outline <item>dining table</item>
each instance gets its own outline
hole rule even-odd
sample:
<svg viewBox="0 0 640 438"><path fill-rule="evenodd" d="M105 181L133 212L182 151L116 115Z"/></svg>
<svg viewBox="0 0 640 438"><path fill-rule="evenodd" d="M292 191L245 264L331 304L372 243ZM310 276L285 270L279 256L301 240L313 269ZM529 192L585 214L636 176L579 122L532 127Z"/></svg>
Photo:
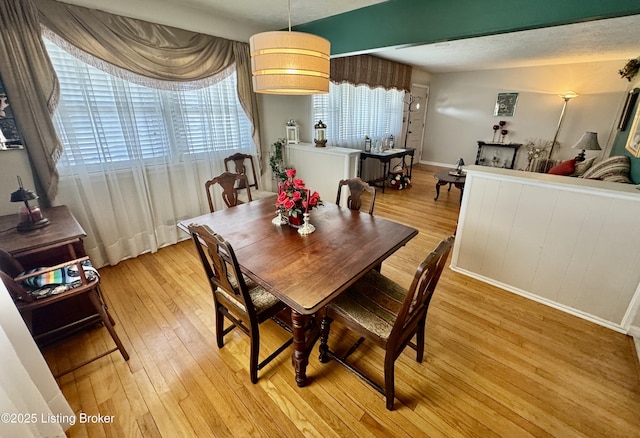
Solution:
<svg viewBox="0 0 640 438"><path fill-rule="evenodd" d="M292 358L297 386L302 387L307 383L306 370L310 353L319 335L319 324L315 323L314 315L370 270L381 266L382 262L417 235L417 229L390 220L356 211L327 202L309 212L311 224L315 225L315 232L302 236L295 227L287 225L274 225L271 220L276 216L276 195L180 221L177 226L187 233L190 224L206 225L230 243L233 248L242 272L291 308L291 319L294 349Z"/></svg>

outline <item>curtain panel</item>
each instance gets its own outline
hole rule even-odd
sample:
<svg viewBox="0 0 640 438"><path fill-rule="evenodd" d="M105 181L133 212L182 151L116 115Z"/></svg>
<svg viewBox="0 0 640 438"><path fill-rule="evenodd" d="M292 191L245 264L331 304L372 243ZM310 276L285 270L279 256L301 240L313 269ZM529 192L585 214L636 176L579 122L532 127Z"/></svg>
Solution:
<svg viewBox="0 0 640 438"><path fill-rule="evenodd" d="M57 194L58 178L56 163L63 150L51 119L57 99L58 87L57 79L40 36L37 11L30 0L0 0L0 74L5 84L18 126L25 142L25 148L28 153L41 206L49 206Z"/></svg>
<svg viewBox="0 0 640 438"><path fill-rule="evenodd" d="M349 83L356 86L361 85L366 85L372 88L382 87L386 89L396 89L410 92L412 67L408 65L392 61L369 55L358 55L331 59L330 74L330 80L336 84Z"/></svg>
<svg viewBox="0 0 640 438"><path fill-rule="evenodd" d="M236 63L238 97L253 126L252 137L260 156L259 120L256 97L252 90L249 49L248 44L149 22L49 0L34 0L38 10L41 24L81 51L107 63L93 66L104 69L111 65L132 73L132 77L126 79L139 83L136 76L150 79L142 85L158 88L166 88L166 82L160 85L155 81L168 81L175 83L175 89L188 89L195 86L203 87L210 84L209 79L222 72L230 66ZM115 70L108 72L117 76L121 73ZM90 60L78 54L86 63Z"/></svg>

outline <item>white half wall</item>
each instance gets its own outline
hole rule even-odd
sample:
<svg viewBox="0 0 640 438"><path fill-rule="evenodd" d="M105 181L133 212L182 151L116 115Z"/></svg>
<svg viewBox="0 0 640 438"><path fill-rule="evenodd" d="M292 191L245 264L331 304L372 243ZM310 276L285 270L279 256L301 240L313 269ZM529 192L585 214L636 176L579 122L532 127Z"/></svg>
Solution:
<svg viewBox="0 0 640 438"><path fill-rule="evenodd" d="M430 74L430 91L425 138L422 155L422 162L454 163L461 156L467 164L474 164L478 140L491 141L493 136L492 126L501 120L506 120L509 132L505 142L523 143L529 139L553 140L564 102L558 95L567 90L575 91L580 96L569 101L557 140L561 146L554 151L554 159L567 159L576 156L578 151L571 148L587 130L597 132L600 145L604 149L613 139L629 82L620 78L617 72L625 60L604 62L436 74ZM493 111L498 92L519 92L514 117L493 117ZM522 151L517 157L516 168L526 167L526 154ZM609 153L605 152L587 151L587 156L596 155L600 157Z"/></svg>

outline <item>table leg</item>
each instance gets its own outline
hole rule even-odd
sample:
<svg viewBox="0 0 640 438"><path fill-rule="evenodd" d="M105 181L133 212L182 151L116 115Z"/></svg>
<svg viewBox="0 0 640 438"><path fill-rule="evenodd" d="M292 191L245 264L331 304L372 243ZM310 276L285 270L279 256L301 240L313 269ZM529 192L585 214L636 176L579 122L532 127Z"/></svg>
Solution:
<svg viewBox="0 0 640 438"><path fill-rule="evenodd" d="M437 201L439 197L440 191L440 186L443 185L447 184L446 182L438 181L437 180L436 187L436 197L433 199Z"/></svg>
<svg viewBox="0 0 640 438"><path fill-rule="evenodd" d="M305 328L306 316L297 312L292 309L291 314L293 337L293 342L294 350L292 358L292 363L295 370L295 379L298 387L304 387L306 384L306 369L308 362L308 355Z"/></svg>

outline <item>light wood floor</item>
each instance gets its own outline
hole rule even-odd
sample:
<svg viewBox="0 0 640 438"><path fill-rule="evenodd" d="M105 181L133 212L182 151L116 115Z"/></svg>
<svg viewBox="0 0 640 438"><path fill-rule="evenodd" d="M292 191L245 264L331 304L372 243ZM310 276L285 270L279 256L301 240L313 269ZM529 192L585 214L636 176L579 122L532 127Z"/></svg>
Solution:
<svg viewBox="0 0 640 438"><path fill-rule="evenodd" d="M114 424L77 424L68 431L68 436L178 437L207 436L313 436L322 437L375 436L428 437L486 436L621 437L640 436L640 370L631 338L445 269L436 292L427 319L425 361L418 365L409 349L396 361L396 411L388 412L380 394L334 362L320 364L315 351L308 366L309 385L303 389L295 386L289 354L283 354L260 372L257 385L250 384L248 373L249 342L241 332L228 336L224 349L216 348L211 296L190 240L101 270L104 292L117 323L116 328L132 356L127 364L117 352L58 380L75 413L114 415ZM419 228L420 234L384 263L381 271L407 287L418 264L435 245L455 229L459 206L459 190L442 188L440 199L436 202L433 169L418 165L410 190L378 192L375 214ZM45 351L45 356L54 371L82 361L87 354L112 346L106 330L99 328ZM370 374L381 377L382 351L365 344L351 357ZM262 329L263 352L275 348L287 335L269 321ZM331 344L339 350L349 346L354 338L334 324Z"/></svg>

